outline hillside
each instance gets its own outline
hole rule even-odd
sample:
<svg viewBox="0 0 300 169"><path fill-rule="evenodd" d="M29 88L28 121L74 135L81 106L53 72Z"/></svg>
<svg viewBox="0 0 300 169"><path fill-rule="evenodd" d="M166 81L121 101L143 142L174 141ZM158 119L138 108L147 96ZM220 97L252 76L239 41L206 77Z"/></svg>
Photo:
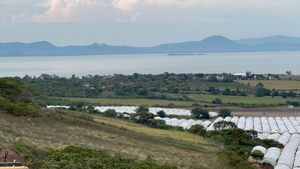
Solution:
<svg viewBox="0 0 300 169"><path fill-rule="evenodd" d="M31 100L32 94L32 89L14 78L1 78L0 81L0 139L2 147L10 147L15 150L20 151L25 161L25 164L32 169L42 168L46 165L51 166L55 164L62 166L62 159L74 158L70 151L75 151L75 154L86 151L95 154L94 158L98 155L104 156L113 162L105 162L100 160L101 163L107 163L108 168L116 168L112 166L121 162L120 166L132 168L135 166L153 166L153 168L174 168L174 166L181 168L197 167L201 166L205 168L220 168L221 163L216 164L218 148L201 137L183 132L154 129L144 126L120 120L106 118L99 116L93 117L86 113L41 109ZM86 162L71 161L60 168L69 168L66 166L78 164L82 165ZM112 155L120 156L121 159L114 159ZM67 146L75 146L79 148L70 147L64 150ZM170 166L163 166L168 163ZM147 160L145 161L136 161L137 160ZM85 157L80 158L85 160Z"/></svg>
<svg viewBox="0 0 300 169"><path fill-rule="evenodd" d="M267 51L296 51L300 50L300 38L283 36L276 36L260 38L234 40L221 36L212 36L202 40L196 41L191 41L176 43L163 44L151 47L147 47L119 46L95 43L90 45L78 46L71 45L69 46L56 46L46 41L44 41L29 43L14 42L6 43L0 43L0 56L60 56L83 55L94 55L117 54L149 54L160 53L164 54L177 53L198 53L221 52L244 52Z"/></svg>
<svg viewBox="0 0 300 169"><path fill-rule="evenodd" d="M67 146L74 145L84 148L91 148L95 150L103 150L115 154L120 154L124 157L143 160L149 157L163 164L165 163L175 165L181 168L188 168L194 166L202 166L206 168L217 168L221 165L214 163L217 159L217 149L210 143L197 136L181 132L161 130L148 128L143 126L122 121L105 118L100 116L95 118L95 121L86 120L80 113L70 112L49 111L43 110L44 113L35 118L19 117L17 118L12 115L4 113L0 113L0 122L1 144L5 146L11 146L15 143L28 145L31 147L35 147L41 151L52 149L56 150L64 148ZM38 162L26 161L26 164L32 168L32 166L43 163ZM38 156L32 157L36 159L42 158Z"/></svg>

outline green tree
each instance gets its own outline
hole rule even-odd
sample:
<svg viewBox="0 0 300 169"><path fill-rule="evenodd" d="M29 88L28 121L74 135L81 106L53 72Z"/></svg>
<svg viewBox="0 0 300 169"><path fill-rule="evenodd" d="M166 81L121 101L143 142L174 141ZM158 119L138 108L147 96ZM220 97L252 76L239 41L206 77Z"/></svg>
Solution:
<svg viewBox="0 0 300 169"><path fill-rule="evenodd" d="M157 114L159 117L163 118L167 116L165 112L162 110L160 111L158 111Z"/></svg>
<svg viewBox="0 0 300 169"><path fill-rule="evenodd" d="M225 121L220 121L214 124L215 131L216 130L220 130L229 129L237 128L237 127L234 123Z"/></svg>
<svg viewBox="0 0 300 169"><path fill-rule="evenodd" d="M188 133L189 132L193 134L196 134L201 136L205 136L206 134L206 130L203 126L199 125L193 125L192 127L188 129Z"/></svg>
<svg viewBox="0 0 300 169"><path fill-rule="evenodd" d="M221 109L219 112L219 117L222 117L223 118L231 116L231 111L228 109Z"/></svg>
<svg viewBox="0 0 300 169"><path fill-rule="evenodd" d="M210 117L208 110L204 109L200 107L196 107L192 109L191 113L193 118L204 119L209 119Z"/></svg>
<svg viewBox="0 0 300 169"><path fill-rule="evenodd" d="M154 128L165 129L169 128L169 126L167 126L165 121L161 120L151 119L149 123L149 126Z"/></svg>
<svg viewBox="0 0 300 169"><path fill-rule="evenodd" d="M136 109L136 113L140 113L149 112L149 108L145 106L140 106Z"/></svg>
<svg viewBox="0 0 300 169"><path fill-rule="evenodd" d="M118 115L118 114L115 110L111 109L109 109L104 112L103 113L104 116L109 117L117 117Z"/></svg>

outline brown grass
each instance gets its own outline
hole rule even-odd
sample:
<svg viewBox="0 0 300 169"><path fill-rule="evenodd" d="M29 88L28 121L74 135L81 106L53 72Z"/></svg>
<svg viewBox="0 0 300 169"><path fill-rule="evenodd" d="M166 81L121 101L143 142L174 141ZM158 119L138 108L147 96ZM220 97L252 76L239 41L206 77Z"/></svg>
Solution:
<svg viewBox="0 0 300 169"><path fill-rule="evenodd" d="M15 142L20 142L42 148L47 148L58 149L70 145L75 145L96 148L94 149L106 150L112 153L119 153L125 155L126 157L143 159L150 157L163 163L175 164L182 168L201 166L207 168L219 168L223 165L219 162L215 163L218 159L216 155L218 148L200 137L188 134L189 133L153 129L143 126L119 120L110 119L97 116L96 121L88 121L78 118L77 112L60 112L52 111L35 118L16 117L4 113L0 113L0 140L2 144L7 146Z"/></svg>

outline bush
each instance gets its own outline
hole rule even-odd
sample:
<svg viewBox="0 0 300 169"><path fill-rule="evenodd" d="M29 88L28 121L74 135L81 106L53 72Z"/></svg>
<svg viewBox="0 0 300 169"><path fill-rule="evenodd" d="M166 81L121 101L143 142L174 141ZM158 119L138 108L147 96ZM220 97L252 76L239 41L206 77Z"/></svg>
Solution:
<svg viewBox="0 0 300 169"><path fill-rule="evenodd" d="M237 125L236 127L235 123L224 121L220 121L216 123L215 123L213 127L216 129L214 130L221 130L230 129L237 128Z"/></svg>
<svg viewBox="0 0 300 169"><path fill-rule="evenodd" d="M111 109L109 109L104 112L103 113L104 116L109 117L113 117L114 118L118 116L118 114L115 110Z"/></svg>
<svg viewBox="0 0 300 169"><path fill-rule="evenodd" d="M167 116L165 112L162 110L160 111L158 111L157 114L159 117L163 118Z"/></svg>
<svg viewBox="0 0 300 169"><path fill-rule="evenodd" d="M145 106L141 106L137 108L136 113L140 113L149 112L149 108Z"/></svg>
<svg viewBox="0 0 300 169"><path fill-rule="evenodd" d="M222 100L218 98L215 99L211 101L213 102L211 103L216 104L222 104Z"/></svg>
<svg viewBox="0 0 300 169"><path fill-rule="evenodd" d="M166 129L170 128L168 127L170 126L166 125L165 121L161 120L151 119L149 123L149 126L153 128Z"/></svg>
<svg viewBox="0 0 300 169"><path fill-rule="evenodd" d="M200 108L201 107L196 107L192 109L191 113L193 118L204 119L209 119L210 117L208 110Z"/></svg>
<svg viewBox="0 0 300 169"><path fill-rule="evenodd" d="M291 105L295 107L300 107L300 102L296 101L287 101L287 104Z"/></svg>
<svg viewBox="0 0 300 169"><path fill-rule="evenodd" d="M199 125L193 125L192 127L188 129L188 133L189 132L193 134L196 134L201 136L205 136L206 134L206 130L203 126Z"/></svg>
<svg viewBox="0 0 300 169"><path fill-rule="evenodd" d="M231 116L231 111L228 109L221 109L219 112L219 117L222 117L223 118Z"/></svg>
<svg viewBox="0 0 300 169"><path fill-rule="evenodd" d="M154 115L152 113L146 112L140 112L138 113L137 113L133 115L132 114L132 118L136 123L147 124L147 125L150 124L151 120L155 119L154 118Z"/></svg>
<svg viewBox="0 0 300 169"><path fill-rule="evenodd" d="M264 154L260 151L256 150L252 152L251 155L253 158L253 159L258 160L262 160L264 156Z"/></svg>

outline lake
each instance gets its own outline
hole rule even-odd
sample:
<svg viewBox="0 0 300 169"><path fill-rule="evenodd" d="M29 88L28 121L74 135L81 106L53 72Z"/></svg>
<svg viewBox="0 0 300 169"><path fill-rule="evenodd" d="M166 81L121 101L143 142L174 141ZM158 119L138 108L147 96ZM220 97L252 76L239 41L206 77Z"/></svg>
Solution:
<svg viewBox="0 0 300 169"><path fill-rule="evenodd" d="M224 72L231 73L250 71L257 73L283 73L289 70L296 74L300 74L300 52L271 52L227 53L211 53L203 55L178 55L156 54L119 55L78 56L70 56L26 57L0 57L0 76L21 76L28 75L37 76L44 73L49 74L53 74L65 76L69 76L73 74L80 75L106 75L118 73L122 74L145 73L157 74L165 72L180 73L220 73Z"/></svg>

